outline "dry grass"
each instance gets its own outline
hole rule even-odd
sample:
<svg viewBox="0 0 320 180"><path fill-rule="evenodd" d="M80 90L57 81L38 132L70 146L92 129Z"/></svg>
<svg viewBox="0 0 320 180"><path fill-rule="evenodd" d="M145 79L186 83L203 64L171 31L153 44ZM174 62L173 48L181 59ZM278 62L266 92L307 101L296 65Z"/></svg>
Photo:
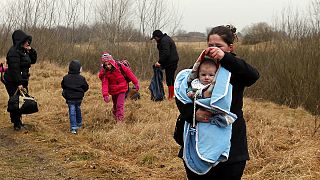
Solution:
<svg viewBox="0 0 320 180"><path fill-rule="evenodd" d="M100 82L96 75L84 72L83 75L87 78L90 88L86 95L82 105L84 128L80 130L78 135L72 135L69 131L69 124L67 107L61 95L60 83L62 78L67 73L67 68L62 69L55 65L42 62L31 67L30 93L38 98L40 112L23 117L23 121L27 124L27 129L20 132L13 132L6 110L7 95L2 84L0 90L1 98L0 105L1 109L0 134L0 176L6 179L186 179L181 160L176 156L179 148L175 143L172 137L176 118L178 114L174 101L151 102L148 88L149 82L142 82L141 89L142 100L134 101L127 101L125 106L126 118L124 124L116 124L110 111L113 104L105 104L102 99L100 89ZM320 179L320 131L313 136L314 117L302 109L292 109L267 102L260 102L245 98L245 117L247 121L249 146L251 159L248 163L243 179Z"/></svg>
<svg viewBox="0 0 320 180"><path fill-rule="evenodd" d="M207 43L206 41L202 42L200 41L198 42L176 42L177 48L180 49L182 48L187 49L191 49L201 51L206 48L207 48Z"/></svg>

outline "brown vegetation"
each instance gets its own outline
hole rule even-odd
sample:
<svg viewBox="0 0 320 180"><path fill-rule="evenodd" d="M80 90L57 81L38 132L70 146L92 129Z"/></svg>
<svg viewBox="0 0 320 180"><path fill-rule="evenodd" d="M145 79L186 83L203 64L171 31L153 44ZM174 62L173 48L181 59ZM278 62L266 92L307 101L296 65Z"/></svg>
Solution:
<svg viewBox="0 0 320 180"><path fill-rule="evenodd" d="M263 43L252 46L240 46L237 51L239 56L243 57L252 64L259 70L261 77L255 86L248 92L250 96L270 100L279 104L284 104L294 108L301 106L314 114L320 114L318 107L320 103L320 76L319 71L320 63L319 61L320 53L317 49L320 43L318 34L304 36L298 39L280 40Z"/></svg>
<svg viewBox="0 0 320 180"><path fill-rule="evenodd" d="M126 115L125 124L115 124L111 111L111 103L105 104L101 97L100 82L95 74L84 72L83 75L87 78L90 88L86 95L82 105L84 127L80 130L78 135L74 135L69 132L69 124L67 106L61 94L60 83L68 68L61 68L56 65L42 62L31 67L30 93L38 99L40 111L35 114L24 116L23 120L26 124L26 129L19 132L14 132L6 111L7 95L3 85L0 86L1 99L0 104L0 176L4 179L186 179L181 159L176 156L179 148L172 138L175 122L178 112L173 101L151 102L148 89L149 81L143 81L141 87L142 100L134 101L127 100L125 107ZM247 121L248 137L251 160L248 162L243 179L320 179L320 131L312 136L314 128L314 117L301 108L293 109L268 102L262 102L246 98L244 107L245 117Z"/></svg>

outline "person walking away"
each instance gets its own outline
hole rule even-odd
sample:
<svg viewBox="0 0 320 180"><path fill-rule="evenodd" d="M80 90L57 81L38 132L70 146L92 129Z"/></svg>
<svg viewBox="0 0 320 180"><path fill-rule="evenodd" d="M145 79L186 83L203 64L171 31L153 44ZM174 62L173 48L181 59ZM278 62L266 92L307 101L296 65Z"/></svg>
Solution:
<svg viewBox="0 0 320 180"><path fill-rule="evenodd" d="M7 64L8 66L6 71L4 74L3 82L4 82L9 97L13 96L17 90L17 89L21 90L25 89L28 93L28 89L29 79L30 75L29 70L32 64L35 64L37 60L37 53L35 49L31 47L32 37L21 30L15 30L12 35L13 44L9 50L6 57ZM13 125L15 131L19 131L24 125L22 122L22 114L18 111L14 112L10 112L10 118Z"/></svg>
<svg viewBox="0 0 320 180"><path fill-rule="evenodd" d="M157 47L159 54L159 60L155 63L155 67L160 67L165 70L166 79L166 83L168 87L168 99L170 100L173 98L174 94L174 83L175 73L178 64L179 58L175 43L166 33L163 34L161 30L155 30L152 35L152 36L151 40L155 39L157 43Z"/></svg>
<svg viewBox="0 0 320 180"><path fill-rule="evenodd" d="M69 65L69 69L68 74L64 76L62 81L61 84L62 90L63 88L62 94L65 99L69 109L70 131L73 134L77 134L78 129L82 127L82 123L81 104L82 101L85 93L89 88L89 86L85 78L81 75L80 74L82 70L81 65L79 60L72 60Z"/></svg>

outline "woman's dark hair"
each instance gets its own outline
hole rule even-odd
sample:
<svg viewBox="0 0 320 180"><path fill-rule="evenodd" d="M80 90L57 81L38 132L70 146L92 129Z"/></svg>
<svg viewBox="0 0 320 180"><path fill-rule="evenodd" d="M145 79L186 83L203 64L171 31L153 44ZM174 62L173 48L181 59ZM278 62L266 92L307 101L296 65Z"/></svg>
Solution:
<svg viewBox="0 0 320 180"><path fill-rule="evenodd" d="M228 45L235 43L233 42L238 39L236 33L236 28L234 26L230 25L225 25L227 26L219 26L212 28L208 34L207 39L208 42L209 40L210 35L218 34Z"/></svg>

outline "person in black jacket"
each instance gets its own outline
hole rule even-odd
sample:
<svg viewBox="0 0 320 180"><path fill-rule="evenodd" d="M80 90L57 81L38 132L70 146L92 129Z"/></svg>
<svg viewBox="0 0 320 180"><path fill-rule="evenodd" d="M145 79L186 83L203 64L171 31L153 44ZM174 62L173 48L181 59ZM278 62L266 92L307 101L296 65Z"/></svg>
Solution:
<svg viewBox="0 0 320 180"><path fill-rule="evenodd" d="M31 64L35 64L37 60L37 53L35 49L30 46L32 41L32 37L21 30L15 30L12 35L13 46L9 50L6 57L8 68L4 75L4 83L9 96L13 96L18 89L24 89L28 92L28 83L30 74L29 71ZM19 131L23 125L21 113L17 111L18 112L10 112L11 121L14 125L14 130Z"/></svg>
<svg viewBox="0 0 320 180"><path fill-rule="evenodd" d="M61 86L63 90L62 94L65 99L69 109L70 126L70 130L72 134L76 134L78 129L82 127L82 121L81 108L80 108L82 100L84 96L84 93L89 89L89 85L88 85L86 80L81 74L80 76L81 69L81 65L79 61L77 60L72 60L69 65L69 70L68 74L64 76L62 82L61 81Z"/></svg>
<svg viewBox="0 0 320 180"><path fill-rule="evenodd" d="M193 172L185 165L185 167L188 179L221 179L236 180L241 179L246 163L249 158L246 131L246 126L242 111L243 103L243 95L245 87L248 87L254 84L259 78L259 74L257 70L242 59L238 58L233 52L234 48L234 41L236 37L236 28L229 25L227 26L219 26L212 28L207 37L208 47L205 52L208 56L220 62L221 66L231 72L231 77L230 82L233 86L231 108L231 112L236 114L238 118L232 125L231 147L228 160L220 163L204 175L198 175ZM193 113L193 104L184 104L177 99L175 101L180 112L180 118L188 122L192 121ZM196 113L196 120L201 121L201 116L208 113L199 108ZM180 158L181 156L182 148L179 153Z"/></svg>
<svg viewBox="0 0 320 180"><path fill-rule="evenodd" d="M157 43L157 48L159 52L159 60L155 63L155 67L160 67L165 70L166 79L166 83L168 87L168 98L169 100L173 98L174 94L174 83L175 73L179 59L178 52L177 52L175 43L166 33L164 34L159 30L155 30L153 33L151 40L155 39Z"/></svg>

